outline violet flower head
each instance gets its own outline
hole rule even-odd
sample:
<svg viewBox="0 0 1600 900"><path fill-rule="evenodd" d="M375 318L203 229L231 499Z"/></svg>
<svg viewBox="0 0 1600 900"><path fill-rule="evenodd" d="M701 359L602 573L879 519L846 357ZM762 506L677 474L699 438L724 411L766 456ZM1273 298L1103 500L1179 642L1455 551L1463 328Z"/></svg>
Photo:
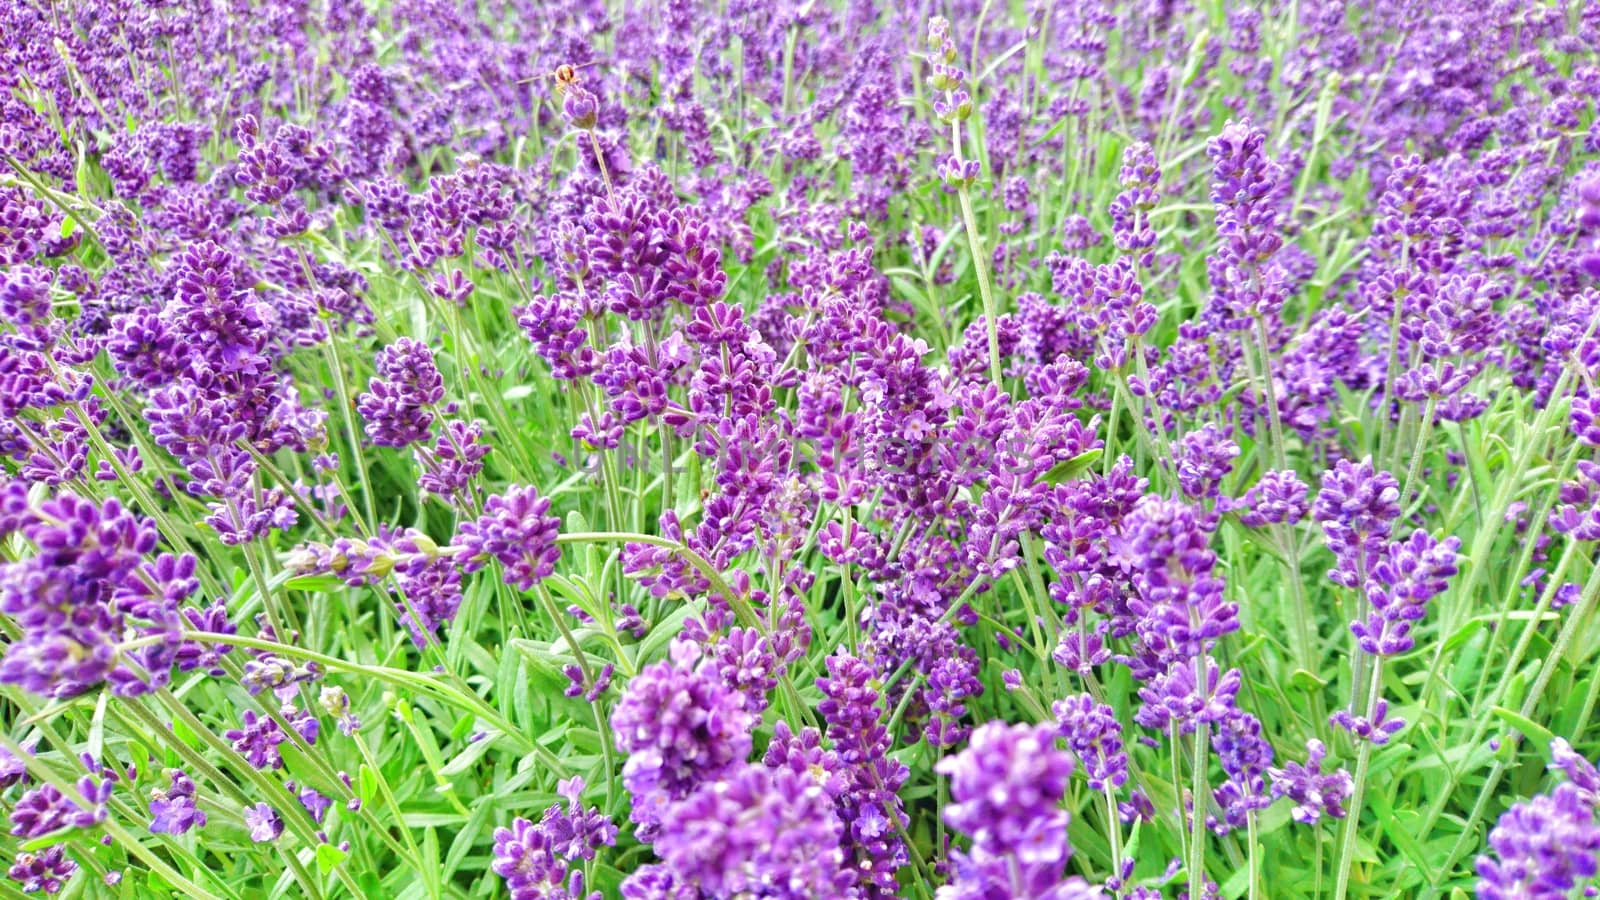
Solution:
<svg viewBox="0 0 1600 900"><path fill-rule="evenodd" d="M809 774L742 763L720 780L706 782L671 810L671 827L661 830L653 847L678 882L698 885L703 897L763 896L800 900L828 896L847 896L852 880L841 845L842 827L827 793Z"/></svg>
<svg viewBox="0 0 1600 900"><path fill-rule="evenodd" d="M1577 196L1580 210L1578 218L1579 227L1589 236L1588 246L1578 259L1579 268L1591 278L1600 279L1600 173L1585 178L1578 183Z"/></svg>
<svg viewBox="0 0 1600 900"><path fill-rule="evenodd" d="M1349 708L1337 711L1329 716L1330 725L1348 731L1355 740L1369 741L1376 746L1381 746L1387 743L1392 736L1404 728L1406 723L1402 717L1389 715L1389 705L1386 699L1378 698L1369 716L1358 716Z"/></svg>
<svg viewBox="0 0 1600 900"><path fill-rule="evenodd" d="M1119 251L1136 254L1140 265L1147 267L1154 261L1153 249L1157 240L1157 235L1148 217L1159 201L1160 171L1152 145L1140 140L1124 150L1119 178L1120 190L1109 206L1115 245Z"/></svg>
<svg viewBox="0 0 1600 900"><path fill-rule="evenodd" d="M1140 639L1139 673L1154 674L1172 663L1196 657L1220 637L1238 629L1237 605L1224 600L1224 583L1214 573L1216 556L1209 548L1210 518L1191 505L1153 495L1142 498L1127 518L1115 547L1122 565L1129 573L1137 594L1129 600L1128 610L1136 617L1135 631Z"/></svg>
<svg viewBox="0 0 1600 900"><path fill-rule="evenodd" d="M442 379L431 352L424 343L402 336L378 353L376 360L378 375L371 379L368 390L357 398L357 409L366 421L366 434L379 446L404 447L427 439L433 420L431 408L443 398L444 390Z"/></svg>
<svg viewBox="0 0 1600 900"><path fill-rule="evenodd" d="M462 524L455 542L462 547L463 571L470 573L479 569L491 558L498 560L504 568L504 581L520 590L529 590L553 572L561 551L556 542L560 520L549 514L550 502L531 486L511 485L501 494L489 497L480 518Z"/></svg>
<svg viewBox="0 0 1600 900"><path fill-rule="evenodd" d="M36 552L0 566L0 612L10 616L22 632L0 659L0 683L10 683L39 694L61 698L75 696L108 679L117 695L139 695L169 680L178 644L178 603L198 586L193 576L194 558L162 555L149 559L159 537L152 520L134 515L113 498L98 503L64 492L33 507L26 499L26 485L19 481L13 510L6 511L5 531L17 531ZM141 671L137 672L117 660L114 645L132 636L150 637L152 644L128 657Z"/></svg>
<svg viewBox="0 0 1600 900"><path fill-rule="evenodd" d="M1197 501L1217 499L1222 480L1233 471L1233 461L1240 455L1240 448L1222 429L1213 423L1186 433L1176 447L1176 474L1181 489L1188 498Z"/></svg>
<svg viewBox="0 0 1600 900"><path fill-rule="evenodd" d="M44 323L50 316L52 306L50 292L53 276L50 270L30 265L18 265L0 274L0 315L14 324L26 328Z"/></svg>
<svg viewBox="0 0 1600 900"><path fill-rule="evenodd" d="M283 823L277 812L266 803L259 803L246 809L244 813L244 822L252 842L265 843L276 841L283 831Z"/></svg>
<svg viewBox="0 0 1600 900"><path fill-rule="evenodd" d="M233 749L245 757L249 764L258 769L270 768L274 769L281 768L283 764L278 746L289 739L275 719L258 715L254 710L245 709L241 717L242 727L226 731L223 736L231 741Z"/></svg>
<svg viewBox="0 0 1600 900"><path fill-rule="evenodd" d="M1483 900L1558 900L1569 897L1574 888L1600 874L1600 823L1596 822L1595 789L1600 782L1593 765L1578 756L1559 738L1551 744L1552 768L1559 768L1577 777L1557 785L1553 790L1512 806L1501 816L1489 837L1490 853L1477 857L1477 896Z"/></svg>
<svg viewBox="0 0 1600 900"><path fill-rule="evenodd" d="M148 829L153 833L181 835L196 827L203 827L207 821L207 815L198 808L195 801L196 789L194 782L181 770L173 769L169 772L171 788L152 790L150 805L152 821Z"/></svg>
<svg viewBox="0 0 1600 900"><path fill-rule="evenodd" d="M1213 824L1213 830L1222 833L1228 829L1246 826L1250 814L1268 807L1272 802L1264 778L1274 760L1273 748L1263 735L1260 721L1255 716L1234 708L1221 718L1216 727L1213 745L1226 778L1213 793L1213 798L1223 812L1222 821Z"/></svg>
<svg viewBox="0 0 1600 900"><path fill-rule="evenodd" d="M1289 797L1295 805L1291 812L1292 819L1303 824L1314 825L1325 815L1334 819L1342 819L1347 814L1341 803L1353 792L1354 783L1350 774L1341 767L1325 774L1321 769L1326 756L1326 748L1321 741L1311 739L1306 742L1308 761L1304 764L1292 761L1279 768L1269 768L1273 797Z"/></svg>
<svg viewBox="0 0 1600 900"><path fill-rule="evenodd" d="M1285 179L1282 167L1265 155L1266 133L1249 122L1229 122L1207 145L1207 154L1215 166L1210 196L1216 211L1216 230L1223 243L1216 254L1207 261L1216 300L1214 310L1228 329L1241 330L1255 317L1275 315L1282 306L1286 292L1282 270L1270 261L1283 245L1279 191Z"/></svg>
<svg viewBox="0 0 1600 900"><path fill-rule="evenodd" d="M1561 484L1558 504L1549 512L1548 523L1551 530L1576 541L1600 541L1600 464L1588 459L1579 459L1576 464L1576 479Z"/></svg>
<svg viewBox="0 0 1600 900"><path fill-rule="evenodd" d="M1548 767L1552 771L1559 769L1565 773L1569 782L1575 785L1585 793L1587 801L1593 806L1600 808L1600 770L1590 761L1577 753L1565 738L1554 738L1550 746L1551 762Z"/></svg>
<svg viewBox="0 0 1600 900"><path fill-rule="evenodd" d="M870 665L841 651L827 658L828 676L816 679L824 698L817 707L829 727L827 732L839 759L838 775L842 783L837 799L838 814L847 828L845 843L850 865L858 874L858 886L868 898L888 898L896 895L896 872L908 861L908 853L899 832L908 822L898 791L910 775L907 765L888 756L893 741L881 721L885 717L880 688Z"/></svg>
<svg viewBox="0 0 1600 900"><path fill-rule="evenodd" d="M672 660L649 665L631 680L612 714L611 723L618 748L629 755L623 770L623 782L634 798L633 818L648 835L667 803L681 800L699 784L718 777L751 754L754 717L745 707L743 695L728 686L714 660L700 657L697 645L675 641Z"/></svg>
<svg viewBox="0 0 1600 900"><path fill-rule="evenodd" d="M1061 882L1063 869L1071 850L1065 834L1070 816L1060 807L1073 767L1072 755L1056 747L1056 729L1046 725L1011 724L992 720L974 730L969 748L940 762L935 771L951 777L951 801L942 812L948 825L972 837L971 853L958 855L954 891L940 896L961 896L962 883L992 884L1006 896L1037 896Z"/></svg>
<svg viewBox="0 0 1600 900"><path fill-rule="evenodd" d="M1187 660L1176 660L1167 670L1153 674L1138 690L1142 705L1134 717L1136 723L1152 730L1165 730L1175 721L1184 733L1191 733L1199 722L1218 722L1237 711L1235 699L1243 678L1237 668L1231 668L1223 672L1215 658L1207 658L1204 683L1198 678L1194 665Z"/></svg>
<svg viewBox="0 0 1600 900"><path fill-rule="evenodd" d="M53 784L43 783L21 794L10 811L10 834L25 840L37 838L63 828L89 829L99 825L107 817L107 807L115 782L115 774L108 771L101 777L86 775L79 779L75 786L86 807L71 799Z"/></svg>
<svg viewBox="0 0 1600 900"><path fill-rule="evenodd" d="M28 777L26 763L23 759L14 755L8 750L0 747L0 791L18 783L25 783ZM34 749L33 745L25 745L22 749L26 755L31 755Z"/></svg>
<svg viewBox="0 0 1600 900"><path fill-rule="evenodd" d="M595 807L581 807L582 779L576 777L561 784L562 795L569 801L565 809L559 804L548 806L538 824L522 818L515 819L509 828L497 828L494 834L492 870L506 880L507 889L513 900L544 900L548 898L583 898L581 868L573 871L572 864L577 861L594 859L599 847L615 845L617 827Z"/></svg>
<svg viewBox="0 0 1600 900"><path fill-rule="evenodd" d="M414 560L396 569L395 586L405 599L395 601L400 623L407 628L415 645L419 648L425 647L441 626L453 621L462 601L461 570L451 559L442 556L432 559Z"/></svg>
<svg viewBox="0 0 1600 900"><path fill-rule="evenodd" d="M242 285L240 262L231 251L209 240L185 249L175 264L178 276L176 293L163 313L177 335L191 347L190 362L197 375L206 372L245 377L260 376L271 367L265 354L269 331L276 318L275 310L254 291Z"/></svg>
<svg viewBox="0 0 1600 900"><path fill-rule="evenodd" d="M1415 644L1409 633L1413 623L1424 615L1426 603L1445 589L1447 579L1456 574L1459 540L1452 536L1440 541L1420 529L1404 540L1391 543L1382 558L1376 561L1365 587L1371 610L1365 621L1352 622L1351 629L1361 650L1371 654L1384 656L1405 653Z"/></svg>
<svg viewBox="0 0 1600 900"><path fill-rule="evenodd" d="M1329 546L1338 560L1328 576L1337 584L1352 588L1361 587L1370 566L1382 553L1401 510L1399 504L1399 484L1392 474L1375 469L1369 456L1359 463L1341 460L1323 474L1322 485L1313 505L1312 515L1322 526Z"/></svg>
<svg viewBox="0 0 1600 900"><path fill-rule="evenodd" d="M8 877L19 883L22 893L41 893L47 895L59 893L68 881L78 870L78 865L65 855L63 846L58 844L37 852L19 852L8 870Z"/></svg>
<svg viewBox="0 0 1600 900"><path fill-rule="evenodd" d="M1302 519L1310 508L1308 488L1293 470L1269 470L1255 483L1233 507L1239 511L1240 522L1248 527L1259 528L1274 524L1294 525Z"/></svg>
<svg viewBox="0 0 1600 900"><path fill-rule="evenodd" d="M1579 442L1590 447L1600 448L1600 393L1594 393L1587 396L1573 397L1569 418L1571 431Z"/></svg>
<svg viewBox="0 0 1600 900"><path fill-rule="evenodd" d="M430 448L419 445L414 448L413 453L422 470L418 485L423 490L447 501L459 501L475 477L483 470L483 460L492 449L483 440L483 429L481 423L452 420L445 424L443 431Z"/></svg>
<svg viewBox="0 0 1600 900"><path fill-rule="evenodd" d="M1120 788L1128 779L1128 758L1123 750L1122 729L1110 705L1098 703L1089 694L1079 694L1054 702L1051 709L1059 725L1059 734L1065 741L1088 776L1089 787L1096 792Z"/></svg>

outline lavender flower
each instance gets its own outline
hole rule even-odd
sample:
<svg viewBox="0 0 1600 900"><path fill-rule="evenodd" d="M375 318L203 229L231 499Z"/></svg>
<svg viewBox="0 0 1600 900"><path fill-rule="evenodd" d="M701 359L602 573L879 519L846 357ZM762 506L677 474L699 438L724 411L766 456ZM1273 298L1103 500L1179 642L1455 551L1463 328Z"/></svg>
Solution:
<svg viewBox="0 0 1600 900"><path fill-rule="evenodd" d="M1392 543L1374 567L1365 588L1371 611L1365 621L1352 622L1351 629L1361 650L1376 655L1392 655L1407 652L1415 644L1409 634L1412 623L1424 615L1426 603L1445 589L1447 579L1455 574L1459 540L1452 536L1440 541L1419 530L1405 540Z"/></svg>
<svg viewBox="0 0 1600 900"><path fill-rule="evenodd" d="M247 709L242 712L242 728L231 729L224 733L224 737L231 741L234 750L244 756L251 765L257 768L282 768L282 757L277 747L288 739L275 719L258 715L254 710Z"/></svg>
<svg viewBox="0 0 1600 900"><path fill-rule="evenodd" d="M149 829L152 833L183 834L196 827L203 827L207 820L206 814L197 807L195 801L196 789L192 780L181 770L173 769L169 771L171 785L169 789L154 788L151 793L150 810L152 818Z"/></svg>
<svg viewBox="0 0 1600 900"><path fill-rule="evenodd" d="M512 485L499 495L491 496L485 504L483 515L475 521L463 523L455 542L462 547L463 571L471 572L481 568L491 558L498 560L504 568L504 581L520 590L530 590L552 572L561 552L556 542L560 520L549 514L550 502L532 487Z"/></svg>
<svg viewBox="0 0 1600 900"><path fill-rule="evenodd" d="M1268 470L1244 495L1234 507L1239 510L1240 523L1249 527L1260 528L1273 524L1297 524L1309 510L1308 488L1292 470Z"/></svg>
<svg viewBox="0 0 1600 900"><path fill-rule="evenodd" d="M1393 735L1403 729L1406 723L1402 717L1389 715L1389 705L1386 699L1378 698L1369 716L1358 716L1350 709L1339 710L1328 717L1330 724L1349 732L1355 739L1368 741L1377 746L1385 745Z"/></svg>
<svg viewBox="0 0 1600 900"><path fill-rule="evenodd" d="M21 884L22 893L42 893L48 895L59 893L68 881L78 870L77 864L66 856L61 845L56 845L35 853L31 852L18 853L8 871L8 877Z"/></svg>
<svg viewBox="0 0 1600 900"><path fill-rule="evenodd" d="M950 888L940 890L939 897L985 896L979 891L998 891L1004 896L1039 896L1061 883L1064 865L1071 851L1066 834L1069 816L1060 806L1073 766L1071 755L1055 747L1055 732L1051 727L989 722L974 730L969 748L941 762L935 770L951 777L951 803L943 810L944 818L952 827L972 837L972 851L957 856L956 876Z"/></svg>
<svg viewBox="0 0 1600 900"><path fill-rule="evenodd" d="M277 840L283 830L283 823L277 812L266 803L259 803L246 809L244 813L244 822L252 842L269 843Z"/></svg>
<svg viewBox="0 0 1600 900"><path fill-rule="evenodd" d="M1207 145L1207 154L1215 166L1210 197L1216 209L1216 229L1223 242L1218 253L1207 260L1215 295L1214 308L1226 327L1240 331L1255 317L1275 315L1285 301L1284 274L1271 260L1283 245L1279 191L1284 178L1283 169L1265 155L1266 134L1248 121L1237 123L1230 121Z"/></svg>
<svg viewBox="0 0 1600 900"><path fill-rule="evenodd" d="M1130 145L1124 152L1119 178L1119 183L1122 189L1113 200L1108 210L1112 219L1115 244L1120 252L1136 254L1141 266L1149 267L1154 260L1153 248L1158 237L1150 223L1149 214L1159 201L1160 171L1153 148L1147 143L1142 141Z"/></svg>
<svg viewBox="0 0 1600 900"><path fill-rule="evenodd" d="M1370 457L1357 464L1342 459L1323 475L1322 486L1313 506L1313 517L1322 525L1330 549L1335 553L1337 564L1329 574L1331 580L1345 587L1358 588L1362 586L1375 559L1381 555L1396 518L1400 515L1398 481L1389 473L1375 470Z"/></svg>
<svg viewBox="0 0 1600 900"><path fill-rule="evenodd" d="M1570 778L1547 793L1510 807L1500 818L1488 839L1492 853L1477 857L1477 896L1486 900L1509 900L1513 898L1567 898L1575 887L1600 873L1600 825L1595 818L1600 777L1591 763L1577 756L1563 739L1551 742L1552 769L1562 768Z"/></svg>
<svg viewBox="0 0 1600 900"><path fill-rule="evenodd" d="M632 679L612 715L611 722L618 748L629 755L623 770L623 783L634 797L633 818L648 835L661 820L667 804L684 799L700 782L715 779L749 756L752 746L750 733L753 717L745 708L742 695L727 686L715 661L701 657L697 646L683 642L674 643L672 660L648 666Z"/></svg>
<svg viewBox="0 0 1600 900"><path fill-rule="evenodd" d="M1192 659L1223 635L1238 628L1237 605L1223 600L1223 582L1212 574L1217 560L1208 547L1210 537L1208 521L1196 509L1178 501L1149 496L1142 498L1130 514L1118 543L1121 563L1131 574L1138 595L1129 601L1129 611L1138 618L1135 628L1142 644L1136 674L1154 673L1173 663Z"/></svg>
<svg viewBox="0 0 1600 900"><path fill-rule="evenodd" d="M1559 496L1560 503L1552 509L1549 515L1550 530L1578 541L1600 541L1600 463L1585 459L1576 462L1577 478L1561 485Z"/></svg>
<svg viewBox="0 0 1600 900"><path fill-rule="evenodd" d="M376 361L379 376L371 379L368 390L357 398L357 408L366 422L366 434L380 446L404 447L427 439L433 420L432 407L442 399L444 392L441 376L426 345L403 336L379 352Z"/></svg>
<svg viewBox="0 0 1600 900"><path fill-rule="evenodd" d="M1221 822L1212 826L1218 832L1246 825L1251 814L1267 807L1271 802L1263 776L1268 772L1274 756L1272 746L1263 735L1260 721L1251 714L1232 708L1218 723L1212 744L1226 778L1212 794L1224 814Z"/></svg>
<svg viewBox="0 0 1600 900"><path fill-rule="evenodd" d="M842 783L836 794L837 813L846 828L843 844L848 854L848 864L857 874L856 882L866 898L892 897L897 891L896 873L909 857L899 833L908 823L898 791L910 775L907 765L890 757L891 737L882 724L881 694L870 666L842 651L828 658L829 675L816 681L825 698L817 707L828 724L828 734L838 755L837 776ZM768 765L776 764L779 755L769 748Z"/></svg>
<svg viewBox="0 0 1600 900"><path fill-rule="evenodd" d="M677 883L697 885L704 896L733 897L755 893L793 900L825 896L845 896L852 880L840 844L843 830L828 794L809 775L743 763L719 780L706 782L671 810L671 827L661 830L653 846Z"/></svg>
<svg viewBox="0 0 1600 900"><path fill-rule="evenodd" d="M154 550L158 534L151 520L134 516L113 499L98 504L64 492L34 508L19 496L9 530L18 531L38 552L0 566L0 611L12 617L22 631L21 639L11 642L0 662L0 680L36 693L60 697L77 695L108 679L118 694L137 695L169 680L177 646L178 603L196 588L193 557L146 557ZM131 657L139 672L117 659L114 646L129 633L150 637L149 647Z"/></svg>
<svg viewBox="0 0 1600 900"><path fill-rule="evenodd" d="M1335 819L1345 818L1346 812L1341 803L1353 792L1353 780L1348 772L1341 768L1325 774L1320 770L1326 755L1326 747L1317 739L1309 739L1306 745L1308 758L1306 764L1290 761L1281 768L1269 768L1273 797L1288 797L1296 804L1290 813L1296 822L1314 825L1325 815Z"/></svg>
<svg viewBox="0 0 1600 900"><path fill-rule="evenodd" d="M418 487L447 501L455 501L465 492L472 481L482 471L483 463L491 448L483 442L483 427L477 422L449 421L430 449L419 445L412 451L423 471Z"/></svg>
<svg viewBox="0 0 1600 900"><path fill-rule="evenodd" d="M1577 194L1580 206L1579 223L1580 227L1591 236L1586 250L1579 258L1579 267L1592 278L1600 279L1600 175L1590 175L1578 183Z"/></svg>
<svg viewBox="0 0 1600 900"><path fill-rule="evenodd" d="M596 808L583 809L580 802L584 780L576 777L560 783L559 792L568 802L565 810L559 803L548 807L537 824L522 818L515 819L510 827L496 829L492 870L504 879L513 900L534 900L540 898L583 898L582 871L569 871L574 861L594 859L599 847L614 845L617 827Z"/></svg>
<svg viewBox="0 0 1600 900"><path fill-rule="evenodd" d="M1055 702L1051 707L1059 726L1059 732L1088 776L1089 788L1098 791L1121 789L1128 777L1128 757L1123 751L1122 730L1110 706L1098 703L1089 694L1079 694Z"/></svg>
<svg viewBox="0 0 1600 900"><path fill-rule="evenodd" d="M1216 500L1222 480L1233 470L1233 461L1240 453L1239 447L1215 424L1208 424L1185 435L1177 445L1176 475L1183 493L1192 501Z"/></svg>

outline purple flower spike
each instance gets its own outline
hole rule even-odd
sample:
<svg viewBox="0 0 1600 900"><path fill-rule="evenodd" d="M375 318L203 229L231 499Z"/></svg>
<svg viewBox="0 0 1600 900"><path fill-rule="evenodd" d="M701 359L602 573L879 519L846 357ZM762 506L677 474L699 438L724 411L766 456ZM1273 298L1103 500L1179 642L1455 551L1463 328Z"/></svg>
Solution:
<svg viewBox="0 0 1600 900"><path fill-rule="evenodd" d="M674 645L675 661L651 664L634 677L612 715L611 723L619 749L629 754L622 777L634 800L633 817L646 837L653 832L667 803L683 799L702 781L716 778L751 754L753 716L746 710L743 695L728 687L716 662L698 657L698 648L680 642Z"/></svg>
<svg viewBox="0 0 1600 900"><path fill-rule="evenodd" d="M274 841L281 835L284 826L277 812L266 803L259 803L244 811L244 821L251 840L258 843L266 843Z"/></svg>
<svg viewBox="0 0 1600 900"><path fill-rule="evenodd" d="M47 895L59 893L68 881L78 870L77 863L66 857L62 846L56 845L36 853L24 852L18 853L8 871L8 876L20 884L23 893L41 893Z"/></svg>
<svg viewBox="0 0 1600 900"><path fill-rule="evenodd" d="M1341 768L1326 774L1322 773L1321 767L1326 755L1326 748L1319 740L1311 739L1306 743L1308 760L1305 764L1290 762L1281 768L1269 768L1272 781L1272 793L1274 797L1289 797L1296 805L1290 813L1296 822L1315 825L1324 815L1336 819L1345 818L1346 812L1341 803L1353 792L1353 779L1347 771Z"/></svg>
<svg viewBox="0 0 1600 900"><path fill-rule="evenodd" d="M1565 741L1557 738L1551 745L1552 767L1565 770L1571 780L1561 783L1551 791L1510 807L1500 818L1488 839L1491 853L1477 857L1477 896L1483 900L1559 900L1572 896L1573 889L1600 874L1600 823L1596 822L1595 766L1575 754Z"/></svg>
<svg viewBox="0 0 1600 900"><path fill-rule="evenodd" d="M376 364L379 375L371 379L368 391L358 396L357 409L366 421L366 434L379 446L404 447L426 440L432 427L433 413L429 410L444 397L443 381L427 346L410 338L402 337L378 353Z"/></svg>
<svg viewBox="0 0 1600 900"><path fill-rule="evenodd" d="M169 789L154 789L151 794L150 811L152 819L149 829L152 833L183 834L196 827L203 827L207 821L207 815L197 807L195 801L196 788L192 780L181 770L174 769L169 772L171 784Z"/></svg>
<svg viewBox="0 0 1600 900"><path fill-rule="evenodd" d="M1060 806L1073 768L1072 756L1056 747L1056 729L1045 725L1010 724L991 721L974 730L969 748L939 763L935 770L951 777L951 803L943 809L946 822L973 839L970 853L955 852L956 872L950 896L1041 896L1062 884L1063 869L1071 852L1066 833L1069 816Z"/></svg>
<svg viewBox="0 0 1600 900"><path fill-rule="evenodd" d="M529 590L553 572L561 551L556 543L560 520L549 514L550 500L540 496L535 487L512 485L503 494L491 496L485 504L483 515L475 521L464 523L456 540L462 547L463 570L469 573L481 568L491 558L498 560L504 568L504 581L522 590Z"/></svg>

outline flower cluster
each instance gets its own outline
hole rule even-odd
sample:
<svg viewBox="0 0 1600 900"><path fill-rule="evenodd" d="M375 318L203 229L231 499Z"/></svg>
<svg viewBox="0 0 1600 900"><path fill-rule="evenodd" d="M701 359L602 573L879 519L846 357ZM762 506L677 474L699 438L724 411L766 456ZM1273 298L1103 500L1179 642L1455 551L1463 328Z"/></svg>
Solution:
<svg viewBox="0 0 1600 900"><path fill-rule="evenodd" d="M274 4L79 0L0 4L0 734L0 851L15 891L69 894L444 896L458 890L572 898L1207 897L1258 895L1302 875L1336 896L1414 894L1413 845L1429 848L1430 889L1468 883L1477 864L1481 896L1563 896L1597 878L1593 623L1600 582L1600 8L1594 4L1415 2L941 4L938 13L844 0L606 5L446 0ZM1551 736L1563 783L1534 797L1522 738L1493 738L1506 721Z"/></svg>

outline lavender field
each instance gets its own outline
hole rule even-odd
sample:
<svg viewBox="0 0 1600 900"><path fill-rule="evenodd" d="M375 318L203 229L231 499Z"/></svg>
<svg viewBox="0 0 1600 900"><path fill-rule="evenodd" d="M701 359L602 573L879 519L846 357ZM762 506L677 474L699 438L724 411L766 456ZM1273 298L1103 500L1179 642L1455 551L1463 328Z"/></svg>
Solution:
<svg viewBox="0 0 1600 900"><path fill-rule="evenodd" d="M1592 898L1600 885L1600 4L1591 0L957 0L929 5L837 0L0 0L0 870L0 898L482 898L1064 900Z"/></svg>

